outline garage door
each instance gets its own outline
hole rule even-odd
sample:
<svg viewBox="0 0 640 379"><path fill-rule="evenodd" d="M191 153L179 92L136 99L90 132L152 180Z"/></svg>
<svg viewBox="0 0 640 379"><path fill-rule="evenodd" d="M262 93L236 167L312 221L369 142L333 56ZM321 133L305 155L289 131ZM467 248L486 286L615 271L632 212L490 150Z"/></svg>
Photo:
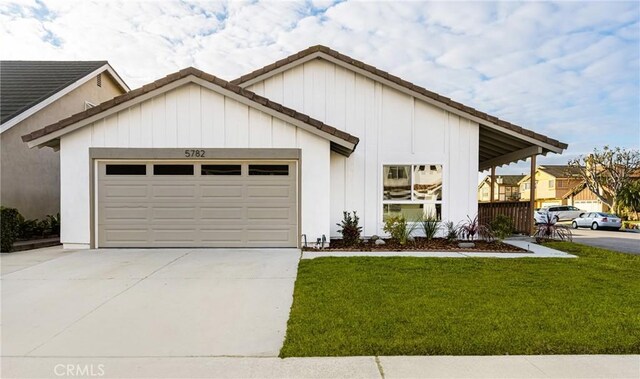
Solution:
<svg viewBox="0 0 640 379"><path fill-rule="evenodd" d="M249 161L235 162L176 162L162 161L128 162L102 162L98 163L97 204L97 235L98 247L296 247L298 238L297 211L297 174L296 162L253 162Z"/></svg>
<svg viewBox="0 0 640 379"><path fill-rule="evenodd" d="M596 212L602 212L603 210L602 204L597 200L578 200L574 201L574 206L580 209L585 211Z"/></svg>

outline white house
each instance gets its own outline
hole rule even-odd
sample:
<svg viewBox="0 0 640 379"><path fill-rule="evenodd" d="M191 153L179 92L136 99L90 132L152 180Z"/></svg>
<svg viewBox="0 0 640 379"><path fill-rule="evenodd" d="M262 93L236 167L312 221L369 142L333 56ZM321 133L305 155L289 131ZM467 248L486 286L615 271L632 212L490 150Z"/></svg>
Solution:
<svg viewBox="0 0 640 379"><path fill-rule="evenodd" d="M457 222L477 212L477 171L550 152L561 153L568 145L501 120L441 96L322 46L314 46L229 83L191 67L22 137L31 146L60 148L62 241L66 247L296 247L304 237L308 241L337 236L337 225L344 211L358 211L365 235L382 234L383 219L391 214L403 214L410 220L427 213Z"/></svg>

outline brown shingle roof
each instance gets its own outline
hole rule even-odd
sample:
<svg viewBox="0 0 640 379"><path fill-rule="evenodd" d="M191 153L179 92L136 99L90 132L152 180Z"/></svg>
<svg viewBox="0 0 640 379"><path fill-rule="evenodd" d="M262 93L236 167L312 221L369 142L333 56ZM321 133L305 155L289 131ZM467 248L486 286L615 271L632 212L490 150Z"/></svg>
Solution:
<svg viewBox="0 0 640 379"><path fill-rule="evenodd" d="M239 85L250 80L258 77L284 65L293 63L305 57L315 53L320 52L382 78L422 95L489 122L559 148L565 149L569 146L567 144L513 124L470 107L443 96L400 78L389 73L340 53L325 46L317 45L308 48L290 56L231 81L231 83Z"/></svg>
<svg viewBox="0 0 640 379"><path fill-rule="evenodd" d="M580 168L574 166L562 165L539 165L539 169L557 178L564 178L575 177L579 176L580 172Z"/></svg>
<svg viewBox="0 0 640 379"><path fill-rule="evenodd" d="M294 110L283 106L257 94L197 69L190 67L167 76L122 95L93 107L23 136L22 141L28 142L57 131L69 126L89 117L96 115L113 107L181 79L191 75L199 78L242 96L261 105L272 109L287 116L292 117L316 128L317 129L355 145L359 142L358 138Z"/></svg>

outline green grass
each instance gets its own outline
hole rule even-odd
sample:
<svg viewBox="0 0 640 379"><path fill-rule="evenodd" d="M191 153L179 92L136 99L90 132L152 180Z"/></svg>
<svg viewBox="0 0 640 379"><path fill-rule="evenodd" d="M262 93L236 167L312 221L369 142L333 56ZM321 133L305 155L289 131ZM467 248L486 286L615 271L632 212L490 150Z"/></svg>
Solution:
<svg viewBox="0 0 640 379"><path fill-rule="evenodd" d="M293 304L281 356L432 355L557 354L640 353L640 256L627 255L571 243L549 243L551 247L579 255L580 259L545 259L535 258L513 259L378 258L368 257L346 258L323 258L300 261Z"/></svg>

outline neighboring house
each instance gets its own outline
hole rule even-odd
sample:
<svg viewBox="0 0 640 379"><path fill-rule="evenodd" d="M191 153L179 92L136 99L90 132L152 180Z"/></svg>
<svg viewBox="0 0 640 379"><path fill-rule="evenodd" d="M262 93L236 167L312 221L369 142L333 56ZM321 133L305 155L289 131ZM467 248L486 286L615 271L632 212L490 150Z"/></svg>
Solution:
<svg viewBox="0 0 640 379"><path fill-rule="evenodd" d="M494 192L494 201L516 201L520 200L520 187L519 183L526 175L495 175ZM489 174L478 186L478 202L489 202L491 199L490 189L491 185L491 178Z"/></svg>
<svg viewBox="0 0 640 379"><path fill-rule="evenodd" d="M429 213L457 222L477 213L477 172L539 154L561 153L568 145L470 108L322 46L315 46L230 82L190 67L23 137L30 147L50 146L61 149L62 241L66 247L297 247L302 239L311 242L338 235L336 223L341 220L343 211L358 211L364 235L383 234L383 220L390 215L403 214L409 219Z"/></svg>
<svg viewBox="0 0 640 379"><path fill-rule="evenodd" d="M536 181L535 196L535 207L539 208L554 205L567 205L567 201L564 196L582 182L580 178L578 168L565 165L541 165L537 167L535 174ZM530 175L527 175L517 183L520 187L521 201L530 201Z"/></svg>
<svg viewBox="0 0 640 379"><path fill-rule="evenodd" d="M593 212L609 212L609 207L600 200L592 191L588 189L584 183L582 183L572 189L563 196L566 205L571 205L583 210Z"/></svg>
<svg viewBox="0 0 640 379"><path fill-rule="evenodd" d="M21 136L82 111L93 105L97 104L127 92L128 88L106 61L0 61L0 102L1 124L0 128L1 156L0 204L18 209L25 218L41 218L48 214L57 214L60 209L60 177L59 154L57 150L49 149L30 149L21 141Z"/></svg>

